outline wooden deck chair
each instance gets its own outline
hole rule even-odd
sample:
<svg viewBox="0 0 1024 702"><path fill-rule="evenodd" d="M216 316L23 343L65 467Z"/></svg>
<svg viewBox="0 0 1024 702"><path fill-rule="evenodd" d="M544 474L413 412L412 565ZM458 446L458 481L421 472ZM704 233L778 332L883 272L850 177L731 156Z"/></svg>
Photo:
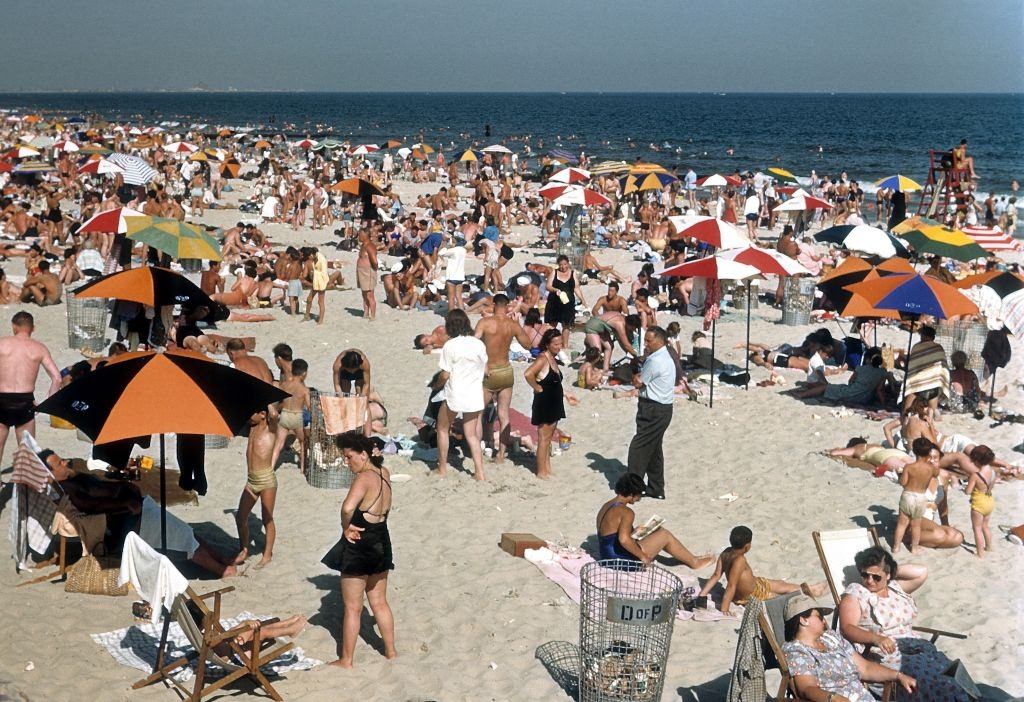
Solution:
<svg viewBox="0 0 1024 702"><path fill-rule="evenodd" d="M837 622L839 603L843 592L848 584L861 581L855 565L855 555L861 551L874 546L883 546L874 525L870 527L823 532L812 532L812 537L834 601L837 608L835 618ZM922 626L913 626L915 631L930 635L932 644L941 636L965 640L966 635Z"/></svg>
<svg viewBox="0 0 1024 702"><path fill-rule="evenodd" d="M270 683L260 668L295 646L293 641L276 645L271 641L265 642L261 640L261 627L279 621L275 618L261 621L254 629L250 652L235 642L235 637L248 630L249 626L241 626L228 630L222 628L220 616L222 595L236 588L226 587L201 595L189 588L175 599L170 616L180 627L195 651L168 663L164 662L165 636L157 656L156 670L149 676L133 684L132 689L139 689L163 678L184 694L186 702L200 702L206 696L242 677L248 676L273 699L280 702L282 698ZM194 659L199 661L192 689L174 680L171 674ZM227 671L224 677L206 685L206 667L209 662ZM215 650L224 643L228 644L240 664L219 655ZM212 608L206 603L213 598Z"/></svg>
<svg viewBox="0 0 1024 702"><path fill-rule="evenodd" d="M799 696L784 653L780 647L784 639L784 612L786 604L791 597L800 593L793 593L787 595L777 596L765 601L758 619L762 640L762 654L765 670L778 669L781 675L781 682L777 693L774 699L778 702L786 700L803 700Z"/></svg>

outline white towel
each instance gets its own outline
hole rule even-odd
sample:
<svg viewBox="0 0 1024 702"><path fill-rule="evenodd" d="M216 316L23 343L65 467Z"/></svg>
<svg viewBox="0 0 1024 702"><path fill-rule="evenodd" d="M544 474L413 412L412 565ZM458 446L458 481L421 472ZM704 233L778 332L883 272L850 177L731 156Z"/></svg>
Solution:
<svg viewBox="0 0 1024 702"><path fill-rule="evenodd" d="M176 597L186 591L189 582L173 565L167 557L158 553L137 534L130 532L124 541L118 584L123 585L129 581L142 598L152 605L151 623L155 624L159 621L162 608L169 611Z"/></svg>
<svg viewBox="0 0 1024 702"><path fill-rule="evenodd" d="M169 512L166 516L167 534L166 548L171 551L184 552L190 560L200 545L196 539L192 527ZM161 520L160 507L150 496L145 496L143 500L139 531L141 538L152 547L157 549L161 544Z"/></svg>

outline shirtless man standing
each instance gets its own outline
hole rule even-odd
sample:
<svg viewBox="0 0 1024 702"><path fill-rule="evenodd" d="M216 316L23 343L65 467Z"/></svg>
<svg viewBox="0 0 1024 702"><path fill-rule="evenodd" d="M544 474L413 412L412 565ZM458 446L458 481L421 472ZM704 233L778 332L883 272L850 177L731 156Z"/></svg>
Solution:
<svg viewBox="0 0 1024 702"><path fill-rule="evenodd" d="M513 336L526 350L531 347L530 339L519 323L508 316L508 297L502 293L493 295L493 316L480 319L475 330L475 336L484 342L487 354L487 369L483 383L484 391L496 399L500 429L496 462L501 464L504 460L506 448L510 440L510 411L514 381L514 373L509 361L509 349Z"/></svg>
<svg viewBox="0 0 1024 702"><path fill-rule="evenodd" d="M273 464L277 430L276 422L268 416L266 410L255 414L250 420L250 430L246 452L247 468L247 480L241 495L236 513L236 523L241 548L234 564L241 565L248 556L249 536L248 518L257 501L261 502L261 516L265 534L265 543L262 557L255 569L259 569L271 562L276 533L273 512L276 500L277 480Z"/></svg>
<svg viewBox="0 0 1024 702"><path fill-rule="evenodd" d="M0 338L0 465L2 465L4 450L10 427L14 427L16 441L24 431L34 436L35 427L34 416L34 391L40 366L45 369L51 380L48 396L59 390L61 379L60 372L45 345L30 338L34 329L34 320L31 314L18 311L11 320L13 336Z"/></svg>
<svg viewBox="0 0 1024 702"><path fill-rule="evenodd" d="M599 298L592 310L591 314L596 317L605 312L617 312L623 315L629 315L627 300L619 295L619 283L613 280L608 283L608 289L607 294Z"/></svg>

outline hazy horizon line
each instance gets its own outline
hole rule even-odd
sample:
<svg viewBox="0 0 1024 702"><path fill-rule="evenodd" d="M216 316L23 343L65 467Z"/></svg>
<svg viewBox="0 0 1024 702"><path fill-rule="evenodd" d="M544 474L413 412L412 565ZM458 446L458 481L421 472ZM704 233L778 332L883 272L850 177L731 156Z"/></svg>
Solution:
<svg viewBox="0 0 1024 702"><path fill-rule="evenodd" d="M1024 96L1024 91L880 91L840 91L818 90L782 91L708 90L664 90L610 91L594 90L572 91L545 90L359 90L283 89L204 88L101 89L42 89L0 90L0 96L15 95L115 94L126 95L181 94L314 94L361 95L715 95L719 96L736 95L773 95L777 96L826 95L846 96L869 95L875 96L894 95L975 96Z"/></svg>

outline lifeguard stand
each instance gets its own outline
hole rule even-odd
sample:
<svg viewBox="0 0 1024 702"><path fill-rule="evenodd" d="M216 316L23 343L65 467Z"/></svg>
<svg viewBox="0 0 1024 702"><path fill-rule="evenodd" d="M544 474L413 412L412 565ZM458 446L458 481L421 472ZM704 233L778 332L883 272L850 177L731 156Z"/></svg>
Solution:
<svg viewBox="0 0 1024 702"><path fill-rule="evenodd" d="M935 219L937 214L943 219L949 210L949 205L955 201L958 205L965 192L964 184L971 185L970 172L968 168L955 168L952 150L929 150L930 166L927 180L922 189L916 214Z"/></svg>

